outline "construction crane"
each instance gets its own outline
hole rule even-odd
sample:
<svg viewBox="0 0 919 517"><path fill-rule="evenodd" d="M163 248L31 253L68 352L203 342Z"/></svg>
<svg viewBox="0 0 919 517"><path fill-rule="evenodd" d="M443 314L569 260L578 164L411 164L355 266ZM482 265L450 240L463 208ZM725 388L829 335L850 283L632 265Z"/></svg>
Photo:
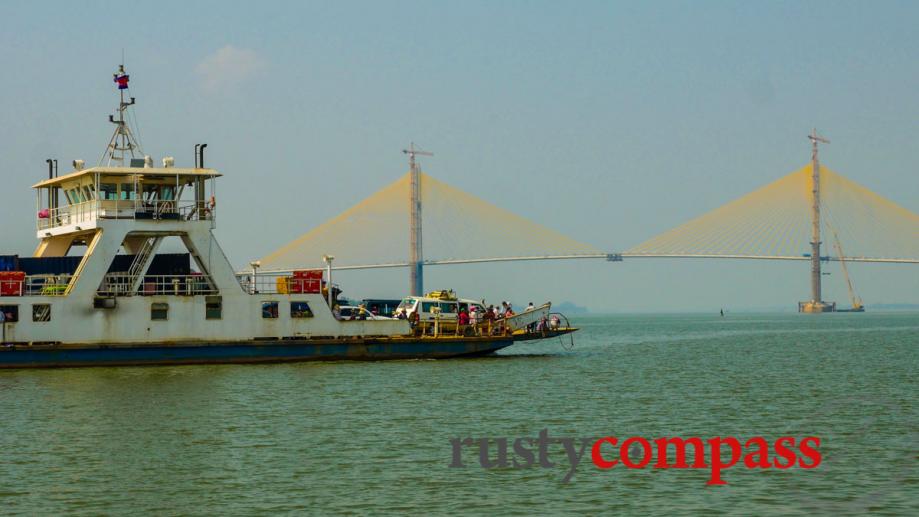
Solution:
<svg viewBox="0 0 919 517"><path fill-rule="evenodd" d="M865 309L861 300L856 293L852 284L847 268L842 248L837 234L835 229L830 228L833 234L834 240L834 247L837 253L843 274L847 284L850 298L852 305L851 309L845 310L837 310L837 312L864 312Z"/></svg>

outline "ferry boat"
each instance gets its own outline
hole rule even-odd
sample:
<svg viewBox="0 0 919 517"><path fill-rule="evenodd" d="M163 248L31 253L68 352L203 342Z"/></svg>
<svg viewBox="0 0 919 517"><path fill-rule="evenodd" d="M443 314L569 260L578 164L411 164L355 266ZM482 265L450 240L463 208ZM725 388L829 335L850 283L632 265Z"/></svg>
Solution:
<svg viewBox="0 0 919 517"><path fill-rule="evenodd" d="M462 328L457 324L415 324L405 319L343 319L335 311L334 289L323 270L296 271L280 274L236 273L214 236L217 211L215 184L221 173L204 166L204 144L196 145L194 168L176 167L174 158L166 157L157 166L140 149L125 116L136 99L125 97L129 79L122 65L114 77L121 98L117 110L109 119L116 127L100 165L87 168L82 160L73 160L73 171L59 176L55 161L49 160L49 178L33 185L37 192L37 247L32 257L0 256L0 368L213 363L247 363L319 360L370 360L475 356L490 354L518 342L553 337L577 331L569 325L551 328L536 321L547 317L551 304L484 328ZM182 253L166 253L165 242L185 249Z"/></svg>

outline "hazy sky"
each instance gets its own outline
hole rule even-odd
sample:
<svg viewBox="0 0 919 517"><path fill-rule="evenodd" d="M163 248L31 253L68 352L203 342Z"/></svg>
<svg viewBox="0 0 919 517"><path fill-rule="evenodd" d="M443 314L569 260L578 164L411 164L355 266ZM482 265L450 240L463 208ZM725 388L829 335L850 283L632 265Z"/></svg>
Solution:
<svg viewBox="0 0 919 517"><path fill-rule="evenodd" d="M412 140L437 154L424 162L427 173L540 223L609 251L623 250L805 165L810 157L806 134L815 126L833 141L821 155L827 166L916 212L919 207L919 2L381 2L156 2L134 5L129 2L0 2L0 114L2 252L29 254L34 247L34 196L27 187L46 174L44 158L99 160L113 128L106 120L117 99L111 77L124 49L144 150L156 158L174 154L178 165L192 165L194 143L208 142L208 164L227 174L219 184L219 238L234 264L264 255L397 179L408 168L400 151ZM493 299L574 301L597 310L710 310L720 308L792 306L808 296L808 264L685 260L628 260L622 263L576 262L428 267L427 287L460 287L463 295ZM919 302L919 266L852 265L855 285L867 302ZM390 270L341 275L347 294L401 296L407 287L407 272ZM831 266L824 297L842 302L847 298L837 266Z"/></svg>

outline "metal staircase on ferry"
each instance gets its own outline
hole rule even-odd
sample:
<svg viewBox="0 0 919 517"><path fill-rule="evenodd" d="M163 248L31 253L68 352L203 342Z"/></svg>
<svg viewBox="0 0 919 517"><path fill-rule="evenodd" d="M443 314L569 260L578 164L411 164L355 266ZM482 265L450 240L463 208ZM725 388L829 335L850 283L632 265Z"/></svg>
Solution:
<svg viewBox="0 0 919 517"><path fill-rule="evenodd" d="M144 275L149 267L150 258L155 252L162 240L160 236L148 237L141 248L137 253L128 271L128 278L130 282L130 287L127 293L132 294L137 292L143 279Z"/></svg>

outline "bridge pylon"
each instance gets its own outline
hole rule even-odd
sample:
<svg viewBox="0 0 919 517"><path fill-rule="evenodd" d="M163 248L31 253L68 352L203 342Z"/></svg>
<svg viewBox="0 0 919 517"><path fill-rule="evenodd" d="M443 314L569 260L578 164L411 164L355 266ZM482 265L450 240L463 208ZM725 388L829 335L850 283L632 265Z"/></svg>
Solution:
<svg viewBox="0 0 919 517"><path fill-rule="evenodd" d="M811 300L803 302L799 302L798 307L799 312L812 313L835 312L837 305L833 302L826 302L822 300L822 289L821 254L820 250L821 240L821 211L820 188L820 167L818 153L818 143L829 144L829 140L819 136L815 129L808 137L812 144L811 202L812 206L811 215L812 232L811 239Z"/></svg>
<svg viewBox="0 0 919 517"><path fill-rule="evenodd" d="M433 153L417 149L412 141L408 149L402 151L409 156L410 174L410 197L409 201L410 227L409 262L410 274L409 291L411 295L420 296L424 295L423 286L423 263L424 265L422 238L422 207L420 177L420 172L416 160L416 155L423 156L433 156Z"/></svg>

